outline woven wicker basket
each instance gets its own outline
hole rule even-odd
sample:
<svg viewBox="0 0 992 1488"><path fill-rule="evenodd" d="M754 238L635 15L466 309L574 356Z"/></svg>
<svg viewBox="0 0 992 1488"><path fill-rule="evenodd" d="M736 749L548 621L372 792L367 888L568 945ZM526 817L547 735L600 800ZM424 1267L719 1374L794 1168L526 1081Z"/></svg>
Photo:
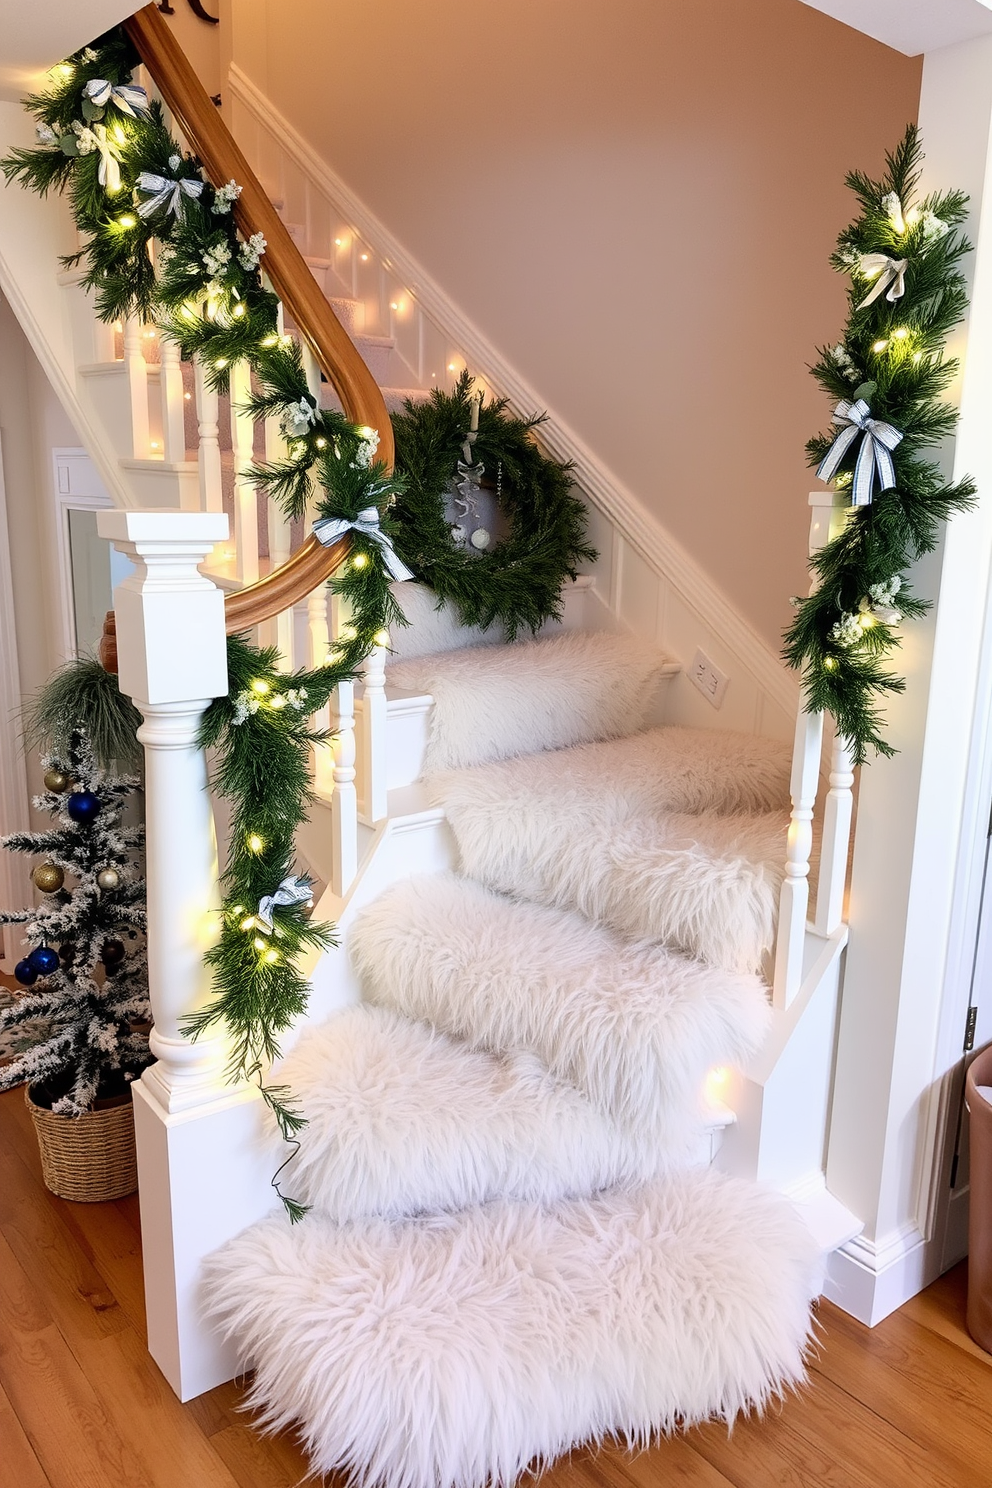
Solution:
<svg viewBox="0 0 992 1488"><path fill-rule="evenodd" d="M132 1099L130 1093L78 1117L65 1116L36 1105L26 1087L25 1099L39 1141L43 1178L47 1188L59 1197L79 1202L97 1202L120 1198L135 1191L138 1186Z"/></svg>

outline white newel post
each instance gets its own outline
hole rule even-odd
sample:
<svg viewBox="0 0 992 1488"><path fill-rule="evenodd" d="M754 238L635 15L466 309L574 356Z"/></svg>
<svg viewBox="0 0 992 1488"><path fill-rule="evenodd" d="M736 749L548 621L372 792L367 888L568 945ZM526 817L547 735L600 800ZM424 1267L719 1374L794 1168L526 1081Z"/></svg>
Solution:
<svg viewBox="0 0 992 1488"><path fill-rule="evenodd" d="M203 756L196 743L200 720L211 699L227 692L223 594L197 568L228 531L225 514L119 509L98 513L98 530L132 559L136 569L115 591L120 686L144 716L138 733L146 759L147 887L149 986L154 1023L149 1045L156 1060L133 1087L149 1350L177 1394L186 1400L233 1376L240 1361L203 1324L197 1291L202 1257L270 1206L264 1145L258 1142L260 1097L254 1088L225 1083L225 1043L218 1036L192 1042L183 1035L182 1019L208 1001L211 986L202 957L216 930L217 858Z"/></svg>

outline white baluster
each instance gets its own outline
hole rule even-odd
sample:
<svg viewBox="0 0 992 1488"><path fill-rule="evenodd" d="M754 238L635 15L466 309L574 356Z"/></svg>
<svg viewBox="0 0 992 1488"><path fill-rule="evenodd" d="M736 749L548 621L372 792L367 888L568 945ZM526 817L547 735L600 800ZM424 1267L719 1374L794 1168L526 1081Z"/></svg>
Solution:
<svg viewBox="0 0 992 1488"><path fill-rule="evenodd" d="M133 1087L149 1349L176 1392L185 1400L226 1379L238 1365L237 1353L204 1322L199 1294L199 1274L203 1257L269 1207L264 1148L257 1138L259 1093L246 1085L231 1088L226 1079L226 1040L214 1034L191 1042L183 1033L183 1019L209 1001L212 985L202 957L217 931L217 864L204 761L196 742L200 719L211 698L227 691L223 594L197 570L214 545L228 535L225 515L114 509L98 514L98 530L131 558L136 569L115 592L121 690L132 697L144 719L138 735L145 748L148 976L154 1025L149 1041L156 1061Z"/></svg>
<svg viewBox="0 0 992 1488"><path fill-rule="evenodd" d="M144 355L141 321L133 315L125 318L123 337L124 363L129 395L133 454L134 458L143 459L150 457L149 415L147 367Z"/></svg>
<svg viewBox="0 0 992 1488"><path fill-rule="evenodd" d="M300 346L303 366L309 390L316 402L319 409L321 398L321 373L319 365L314 355L306 341L301 339Z"/></svg>
<svg viewBox="0 0 992 1488"><path fill-rule="evenodd" d="M218 395L207 383L202 363L198 357L194 363L194 380L198 427L198 460L201 510L218 513L223 511L223 501L219 428Z"/></svg>
<svg viewBox="0 0 992 1488"><path fill-rule="evenodd" d="M823 716L819 713L806 713L800 709L796 729L791 783L792 811L788 835L785 876L781 887L774 973L773 1002L776 1007L786 1008L793 999L801 986L808 899L809 858L812 846L812 823L818 783L822 740Z"/></svg>
<svg viewBox="0 0 992 1488"><path fill-rule="evenodd" d="M184 462L186 455L185 432L185 404L180 349L170 337L162 336L159 342L160 364L160 385L164 459L170 462Z"/></svg>
<svg viewBox="0 0 992 1488"><path fill-rule="evenodd" d="M353 682L343 682L336 688L333 723L336 734L334 745L333 792L331 799L332 831L332 888L340 897L346 893L357 873L357 842L358 820L356 778L356 749ZM331 605L333 638L340 638L351 620L348 602L338 595L333 595Z"/></svg>
<svg viewBox="0 0 992 1488"><path fill-rule="evenodd" d="M322 584L310 594L307 604L309 665L312 670L324 666L329 646L328 611L328 591ZM333 752L330 744L316 744L314 748L314 787L319 795L329 798L333 790L334 774ZM315 727L324 731L330 727L330 710L329 705L314 715Z"/></svg>
<svg viewBox="0 0 992 1488"><path fill-rule="evenodd" d="M271 571L281 567L291 556L291 541L290 522L276 502L270 495L267 505L269 551ZM278 648L282 670L295 670L296 661L293 612L291 608L282 612L271 621L270 642ZM284 459L287 447L277 417L264 420L265 446L265 459L269 463Z"/></svg>
<svg viewBox="0 0 992 1488"><path fill-rule="evenodd" d="M231 426L234 469L235 529L237 576L246 585L256 582L259 577L258 513L256 488L242 474L252 465L254 422L242 409L251 395L250 370L246 361L232 365L230 377Z"/></svg>
<svg viewBox="0 0 992 1488"><path fill-rule="evenodd" d="M832 934L842 921L853 803L852 789L854 777L851 749L846 738L837 734L833 740L828 791L826 795L815 921L816 932L826 936Z"/></svg>
<svg viewBox="0 0 992 1488"><path fill-rule="evenodd" d="M364 685L358 737L360 812L362 821L373 826L387 816L387 704L385 692L385 665L387 649L385 645L374 647L362 667Z"/></svg>

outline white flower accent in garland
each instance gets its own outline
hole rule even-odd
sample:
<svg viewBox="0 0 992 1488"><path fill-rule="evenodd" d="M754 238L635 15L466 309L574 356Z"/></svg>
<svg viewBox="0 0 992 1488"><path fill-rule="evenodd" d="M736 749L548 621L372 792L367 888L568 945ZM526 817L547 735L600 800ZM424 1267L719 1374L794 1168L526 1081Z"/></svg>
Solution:
<svg viewBox="0 0 992 1488"><path fill-rule="evenodd" d="M378 431L367 426L359 430L361 437L355 460L351 462L351 469L371 469L379 445L380 439Z"/></svg>
<svg viewBox="0 0 992 1488"><path fill-rule="evenodd" d="M212 213L219 215L228 213L240 195L243 188L232 179L226 185L216 189L211 209Z"/></svg>
<svg viewBox="0 0 992 1488"><path fill-rule="evenodd" d="M852 612L843 612L840 619L833 625L830 634L831 639L839 646L846 649L854 646L862 641L863 633L863 628L860 614Z"/></svg>
<svg viewBox="0 0 992 1488"><path fill-rule="evenodd" d="M208 272L212 278L223 277L227 267L231 260L231 251L229 245L223 241L202 250L201 255L202 260Z"/></svg>
<svg viewBox="0 0 992 1488"><path fill-rule="evenodd" d="M843 376L856 385L862 380L859 372L843 343L839 343L832 348L830 354L831 358Z"/></svg>
<svg viewBox="0 0 992 1488"><path fill-rule="evenodd" d="M898 624L902 617L901 613L895 606L894 602L902 584L900 576L896 575L885 582L870 586L868 597L861 600L859 609L862 614L870 614L883 623L890 625Z"/></svg>
<svg viewBox="0 0 992 1488"><path fill-rule="evenodd" d="M309 398L304 397L289 406L281 421L281 430L286 440L305 437L311 427L315 426L318 420L316 407Z"/></svg>
<svg viewBox="0 0 992 1488"><path fill-rule="evenodd" d="M928 243L942 237L950 230L949 225L940 218L928 208L923 214L922 221L922 232L924 239Z"/></svg>
<svg viewBox="0 0 992 1488"><path fill-rule="evenodd" d="M240 248L238 257L242 266L247 272L255 269L264 253L267 245L266 240L261 232L257 232L250 237Z"/></svg>

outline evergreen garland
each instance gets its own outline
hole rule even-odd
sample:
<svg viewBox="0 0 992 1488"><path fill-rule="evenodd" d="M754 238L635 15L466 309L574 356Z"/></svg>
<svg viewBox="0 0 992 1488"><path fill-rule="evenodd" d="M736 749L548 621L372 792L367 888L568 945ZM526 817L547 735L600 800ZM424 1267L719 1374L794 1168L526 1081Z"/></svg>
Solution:
<svg viewBox="0 0 992 1488"><path fill-rule="evenodd" d="M820 349L812 374L833 400L867 402L871 416L901 436L891 451L895 485L875 492L869 504L853 506L843 531L810 560L816 586L809 598L795 600L796 614L785 636L784 656L790 666L802 671L807 709L832 713L839 732L849 740L855 762L864 764L870 749L888 757L895 752L883 736L879 699L905 689L905 680L888 668L890 653L901 643L896 628L901 618L923 616L931 603L912 594L905 569L936 546L942 520L973 505L976 487L970 478L948 485L937 463L924 456L954 430L957 415L940 397L954 378L958 363L943 356L944 338L963 317L968 300L959 262L972 246L959 230L966 218L968 198L959 191L934 193L914 203L922 154L916 126L910 126L896 151L886 156L887 174L878 182L855 170L846 179L861 205L860 215L841 235L831 261L835 269L851 276L848 320L840 342ZM859 433L845 452L833 481L838 490L851 488L862 440ZM810 465L819 466L835 441L837 430L810 439L807 448Z"/></svg>
<svg viewBox="0 0 992 1488"><path fill-rule="evenodd" d="M586 509L573 491L570 466L544 457L530 436L544 419L519 419L508 414L506 398L481 404L473 455L492 475L502 466L502 505L510 520L510 535L490 551L472 553L455 548L443 503L465 439L471 415L472 380L464 371L450 394L436 388L422 404L406 400L403 412L393 416L397 468L406 486L394 513L397 552L441 600L451 600L463 624L487 628L499 620L512 640L523 627L536 632L547 619L560 616L564 579L576 577L578 563L595 559L596 552L585 540Z"/></svg>

